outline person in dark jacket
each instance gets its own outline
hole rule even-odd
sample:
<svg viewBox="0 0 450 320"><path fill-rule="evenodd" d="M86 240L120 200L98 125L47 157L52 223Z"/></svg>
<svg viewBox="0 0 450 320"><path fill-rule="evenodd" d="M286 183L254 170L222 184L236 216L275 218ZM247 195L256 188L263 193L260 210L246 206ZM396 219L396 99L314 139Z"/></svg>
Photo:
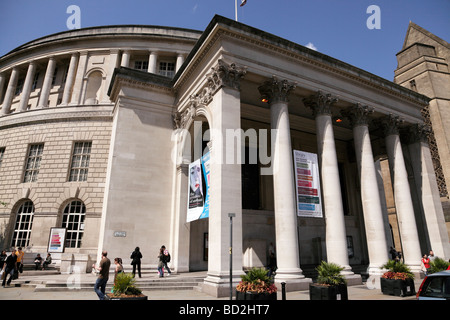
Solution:
<svg viewBox="0 0 450 320"><path fill-rule="evenodd" d="M9 256L7 258L3 266L4 274L3 283L2 281L2 286L5 287L5 283L9 286L14 276L14 273L18 272L17 267L17 257L14 250L13 250ZM9 273L10 276L7 282L5 281Z"/></svg>
<svg viewBox="0 0 450 320"><path fill-rule="evenodd" d="M136 271L136 267L138 271L139 278L141 278L141 263L142 255L139 247L136 247L134 251L132 253L130 257L132 260L131 265L132 263L133 269L132 273L133 275L134 278Z"/></svg>

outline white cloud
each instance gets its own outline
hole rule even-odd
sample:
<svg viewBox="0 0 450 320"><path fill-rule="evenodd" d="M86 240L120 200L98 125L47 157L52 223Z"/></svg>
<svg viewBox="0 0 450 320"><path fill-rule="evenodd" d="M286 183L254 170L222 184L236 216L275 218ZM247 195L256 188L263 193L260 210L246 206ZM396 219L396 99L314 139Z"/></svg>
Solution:
<svg viewBox="0 0 450 320"><path fill-rule="evenodd" d="M317 51L317 47L311 42L309 42L306 46L306 47L311 49Z"/></svg>
<svg viewBox="0 0 450 320"><path fill-rule="evenodd" d="M192 10L193 13L196 13L198 7L198 3L197 5L196 3Z"/></svg>

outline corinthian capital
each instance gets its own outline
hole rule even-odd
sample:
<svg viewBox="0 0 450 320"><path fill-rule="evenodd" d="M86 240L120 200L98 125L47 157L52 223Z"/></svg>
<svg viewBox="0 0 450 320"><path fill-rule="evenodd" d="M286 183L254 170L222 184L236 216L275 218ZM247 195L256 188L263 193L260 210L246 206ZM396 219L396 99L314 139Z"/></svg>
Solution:
<svg viewBox="0 0 450 320"><path fill-rule="evenodd" d="M423 142L428 143L429 141L429 136L431 133L431 128L427 125L421 123L417 123L412 125L408 127L408 142L409 144L417 142Z"/></svg>
<svg viewBox="0 0 450 320"><path fill-rule="evenodd" d="M319 115L331 115L331 106L338 101L338 98L329 94L325 94L321 91L318 91L317 93L308 97L303 99L303 102L307 107L311 108L315 117Z"/></svg>
<svg viewBox="0 0 450 320"><path fill-rule="evenodd" d="M217 65L212 68L212 72L207 75L207 82L212 94L214 94L216 91L225 86L238 90L240 90L240 80L247 72L245 67L237 67L234 63L228 64L219 58Z"/></svg>
<svg viewBox="0 0 450 320"><path fill-rule="evenodd" d="M404 123L404 120L402 119L397 115L395 115L391 113L391 114L381 118L378 122L382 128L385 136L394 135L399 135L399 129L400 125Z"/></svg>
<svg viewBox="0 0 450 320"><path fill-rule="evenodd" d="M353 127L364 125L368 125L370 120L369 115L373 113L374 112L374 108L357 103L357 104L342 111L342 115L348 118L350 121Z"/></svg>
<svg viewBox="0 0 450 320"><path fill-rule="evenodd" d="M295 83L291 83L286 80L280 80L274 76L269 80L265 81L258 89L263 99L266 99L269 103L280 102L288 102L288 97L291 91L296 87Z"/></svg>

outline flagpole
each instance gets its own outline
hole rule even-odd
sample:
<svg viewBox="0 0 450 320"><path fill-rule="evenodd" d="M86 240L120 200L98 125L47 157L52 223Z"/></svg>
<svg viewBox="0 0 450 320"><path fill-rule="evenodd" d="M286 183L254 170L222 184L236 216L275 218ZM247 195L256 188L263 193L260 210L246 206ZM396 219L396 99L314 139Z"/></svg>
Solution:
<svg viewBox="0 0 450 320"><path fill-rule="evenodd" d="M237 0L235 0L235 21L238 21L237 10Z"/></svg>

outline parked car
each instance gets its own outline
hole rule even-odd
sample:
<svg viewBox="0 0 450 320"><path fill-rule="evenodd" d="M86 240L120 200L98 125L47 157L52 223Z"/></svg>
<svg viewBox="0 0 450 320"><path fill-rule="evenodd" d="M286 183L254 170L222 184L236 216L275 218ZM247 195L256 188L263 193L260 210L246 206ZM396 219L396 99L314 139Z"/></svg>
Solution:
<svg viewBox="0 0 450 320"><path fill-rule="evenodd" d="M418 300L450 300L450 270L429 274L423 281L416 295Z"/></svg>

